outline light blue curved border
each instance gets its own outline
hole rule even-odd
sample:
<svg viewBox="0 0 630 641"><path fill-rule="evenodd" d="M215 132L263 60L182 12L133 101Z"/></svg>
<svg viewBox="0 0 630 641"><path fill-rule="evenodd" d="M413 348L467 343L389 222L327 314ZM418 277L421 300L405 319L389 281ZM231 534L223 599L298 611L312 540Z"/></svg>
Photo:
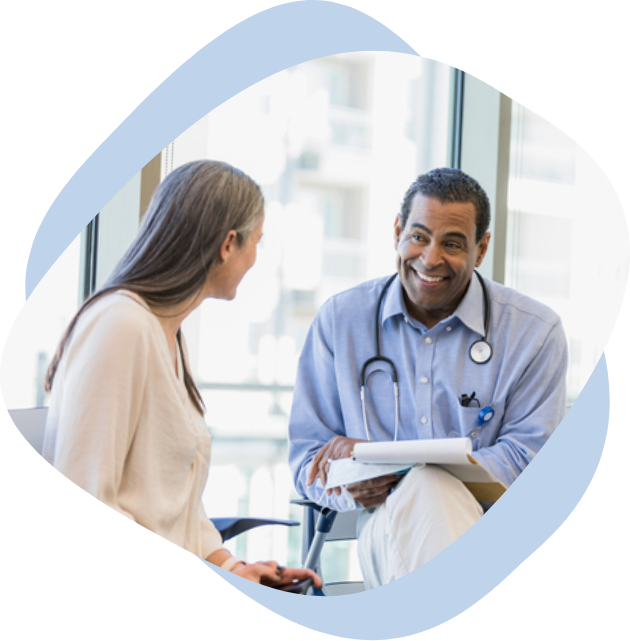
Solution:
<svg viewBox="0 0 630 641"><path fill-rule="evenodd" d="M378 22L356 10L329 2L304 1L281 5L258 14L240 23L211 42L186 62L149 95L88 159L62 190L42 221L31 248L26 275L26 294L27 298L56 260L87 224L146 163L199 119L227 100L252 85L280 71L309 60L335 54L356 51L388 51L418 55L404 41Z"/></svg>
<svg viewBox="0 0 630 641"><path fill-rule="evenodd" d="M575 508L589 485L599 462L606 438L609 410L609 393L606 363L603 355L588 382L571 410L538 455L489 512L459 539L426 565L395 582L369 592L339 597L303 597L287 594L254 584L216 568L224 578L255 600L288 619L322 632L355 639L389 639L418 633L436 626L463 612L492 590L553 534Z"/></svg>
<svg viewBox="0 0 630 641"><path fill-rule="evenodd" d="M604 444L608 420L608 377L603 356L574 407L539 455L488 514L452 546L421 569L388 586L360 595L315 600L277 592L242 580L220 570L216 570L247 595L284 617L319 631L351 638L376 639L399 637L427 630L464 611L496 586L552 534L579 502L597 467ZM59 195L40 226L29 257L26 279L27 298L60 254L91 219L145 163L202 116L243 89L283 69L314 58L349 51L373 50L416 53L386 27L354 9L328 2L306 1L277 6L244 21L206 46L159 86L90 157Z"/></svg>

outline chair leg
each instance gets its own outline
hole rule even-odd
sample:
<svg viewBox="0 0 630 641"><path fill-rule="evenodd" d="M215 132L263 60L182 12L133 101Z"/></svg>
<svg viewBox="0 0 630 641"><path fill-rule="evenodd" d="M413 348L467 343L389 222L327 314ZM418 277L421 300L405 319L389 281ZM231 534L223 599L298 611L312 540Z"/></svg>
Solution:
<svg viewBox="0 0 630 641"><path fill-rule="evenodd" d="M330 532L333 526L337 513L336 511L327 508L323 508L320 513L315 530L315 534L309 548L307 557L304 563L304 569L314 569L318 566L321 552L327 536Z"/></svg>

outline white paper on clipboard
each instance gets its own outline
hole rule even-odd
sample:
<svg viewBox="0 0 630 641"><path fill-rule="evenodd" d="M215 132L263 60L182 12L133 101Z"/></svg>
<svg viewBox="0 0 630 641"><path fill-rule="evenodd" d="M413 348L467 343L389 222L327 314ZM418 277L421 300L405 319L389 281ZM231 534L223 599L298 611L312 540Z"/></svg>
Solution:
<svg viewBox="0 0 630 641"><path fill-rule="evenodd" d="M506 491L506 487L472 457L472 444L469 438L456 438L454 439L433 439L375 443L359 443L355 445L352 458L332 461L329 469L326 488L330 489L394 473L401 473L416 465L438 465L462 481L479 501L496 501Z"/></svg>
<svg viewBox="0 0 630 641"><path fill-rule="evenodd" d="M401 464L405 463L412 464L420 463L441 465L452 464L469 464L469 457L472 452L472 444L470 438L450 438L448 439L433 439L387 442L381 442L357 443L354 448L353 459L360 463L377 464L390 463Z"/></svg>
<svg viewBox="0 0 630 641"><path fill-rule="evenodd" d="M359 463L350 458L333 460L328 473L327 480L326 489L347 485L391 474L403 472L411 467L409 464L371 464Z"/></svg>

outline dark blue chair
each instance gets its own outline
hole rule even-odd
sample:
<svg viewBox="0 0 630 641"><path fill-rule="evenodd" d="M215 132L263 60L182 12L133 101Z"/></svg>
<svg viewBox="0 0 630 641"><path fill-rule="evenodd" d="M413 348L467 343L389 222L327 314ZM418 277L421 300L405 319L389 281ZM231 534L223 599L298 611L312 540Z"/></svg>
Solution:
<svg viewBox="0 0 630 641"><path fill-rule="evenodd" d="M210 518L221 535L224 541L226 541L252 529L264 525L273 525L298 526L300 522L289 520L256 518L248 517L230 517L228 518Z"/></svg>

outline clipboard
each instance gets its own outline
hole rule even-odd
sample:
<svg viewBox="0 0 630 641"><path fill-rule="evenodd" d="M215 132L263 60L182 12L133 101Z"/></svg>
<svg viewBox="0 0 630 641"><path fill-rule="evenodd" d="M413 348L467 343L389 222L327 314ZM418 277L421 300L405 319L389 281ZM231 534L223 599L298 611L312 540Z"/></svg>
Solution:
<svg viewBox="0 0 630 641"><path fill-rule="evenodd" d="M418 465L438 465L460 480L479 502L496 502L508 488L497 479L472 456L472 441L468 438L455 438L453 439L430 439L376 443L359 443L355 445L352 458L332 461L328 476L326 488L329 489L393 473L402 473L411 467Z"/></svg>

